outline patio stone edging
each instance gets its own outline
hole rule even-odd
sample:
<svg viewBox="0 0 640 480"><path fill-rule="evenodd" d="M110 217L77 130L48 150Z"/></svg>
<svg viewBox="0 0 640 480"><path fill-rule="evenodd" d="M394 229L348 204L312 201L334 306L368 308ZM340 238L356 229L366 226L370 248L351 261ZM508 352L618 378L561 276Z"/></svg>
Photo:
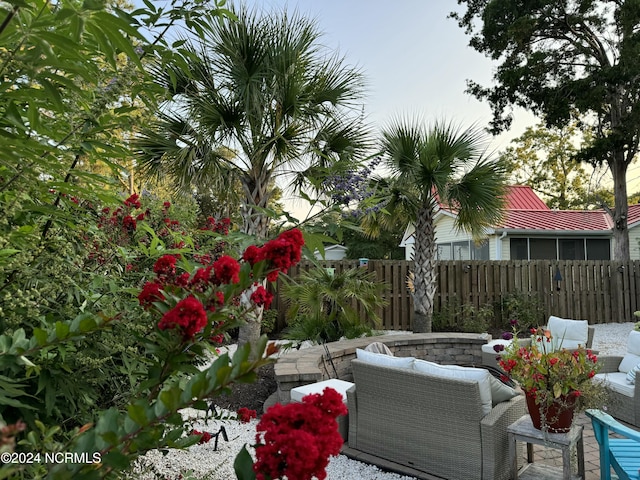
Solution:
<svg viewBox="0 0 640 480"><path fill-rule="evenodd" d="M350 363L356 354L356 349L365 347L373 342L383 342L396 356L405 357L411 356L442 364L477 365L482 363L481 346L491 340L491 336L487 334L438 332L440 333L398 334L361 338L328 343L324 345L319 345L299 350L292 350L279 357L275 365L275 377L278 387L274 400L284 404L290 402L290 390L296 387L332 378L337 378L348 381L354 381Z"/></svg>

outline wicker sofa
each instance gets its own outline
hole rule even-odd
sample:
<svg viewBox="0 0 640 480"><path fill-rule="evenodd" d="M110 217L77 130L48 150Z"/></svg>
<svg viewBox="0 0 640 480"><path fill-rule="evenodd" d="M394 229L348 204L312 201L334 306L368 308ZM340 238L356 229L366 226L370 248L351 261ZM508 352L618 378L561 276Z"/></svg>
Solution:
<svg viewBox="0 0 640 480"><path fill-rule="evenodd" d="M640 331L632 331L629 335L626 354L622 356L599 356L600 371L595 377L596 381L601 381L606 386L610 396L610 400L607 411L611 416L640 428L640 378L636 375L635 385L627 381L628 371L640 364Z"/></svg>
<svg viewBox="0 0 640 480"><path fill-rule="evenodd" d="M450 378L405 368L373 364L356 359L351 362L355 385L347 391L349 415L348 455L401 472L424 478L436 476L453 480L504 480L509 478L510 471L507 427L526 413L524 396L518 395L494 406L490 396L487 414L486 396L482 398L480 381L461 378ZM478 369L495 381L486 370Z"/></svg>

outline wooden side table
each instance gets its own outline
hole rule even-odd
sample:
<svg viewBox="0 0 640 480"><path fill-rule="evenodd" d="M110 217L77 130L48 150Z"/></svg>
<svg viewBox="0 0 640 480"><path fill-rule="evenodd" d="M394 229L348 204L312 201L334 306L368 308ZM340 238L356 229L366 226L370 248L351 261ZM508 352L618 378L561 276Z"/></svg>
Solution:
<svg viewBox="0 0 640 480"><path fill-rule="evenodd" d="M529 415L525 415L509 426L507 430L509 436L510 456L512 467L512 477L517 480L519 478L523 480L527 478L536 479L545 479L560 478L564 480L585 479L583 432L583 426L574 424L568 433L548 433L534 428ZM543 465L533 465L533 444L560 449L562 453L563 465L562 469L555 467ZM527 457L528 465L523 468L518 478L517 451L517 441L527 442ZM578 475L572 475L571 468L571 450L575 445L577 453Z"/></svg>

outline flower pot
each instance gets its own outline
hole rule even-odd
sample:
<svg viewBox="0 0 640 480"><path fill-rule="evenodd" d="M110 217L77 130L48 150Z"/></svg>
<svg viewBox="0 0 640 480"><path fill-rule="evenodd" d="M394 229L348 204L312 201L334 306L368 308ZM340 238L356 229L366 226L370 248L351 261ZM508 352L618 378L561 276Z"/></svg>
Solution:
<svg viewBox="0 0 640 480"><path fill-rule="evenodd" d="M571 429L577 396L573 394L563 395L556 399L550 405L536 404L535 394L531 392L526 392L526 401L529 413L531 417L534 428L541 430L545 430L551 433L566 433Z"/></svg>

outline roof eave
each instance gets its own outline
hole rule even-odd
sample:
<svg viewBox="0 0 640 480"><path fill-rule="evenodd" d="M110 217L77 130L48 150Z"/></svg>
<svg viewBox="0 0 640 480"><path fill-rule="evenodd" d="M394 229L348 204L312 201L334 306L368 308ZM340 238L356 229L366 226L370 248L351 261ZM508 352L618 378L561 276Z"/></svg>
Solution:
<svg viewBox="0 0 640 480"><path fill-rule="evenodd" d="M559 230L525 229L496 228L494 232L496 234L506 233L508 235L542 235L565 236L609 236L613 233L610 229L604 230Z"/></svg>

